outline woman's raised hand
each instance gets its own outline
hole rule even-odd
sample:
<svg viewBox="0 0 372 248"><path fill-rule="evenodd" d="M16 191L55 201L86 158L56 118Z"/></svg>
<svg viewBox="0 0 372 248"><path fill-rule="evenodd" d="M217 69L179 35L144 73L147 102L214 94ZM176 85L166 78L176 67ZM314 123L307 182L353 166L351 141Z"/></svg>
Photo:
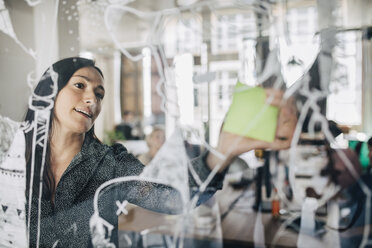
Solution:
<svg viewBox="0 0 372 248"><path fill-rule="evenodd" d="M270 142L254 139L223 131L221 132L216 150L221 154L225 156L225 160L223 161L212 153L209 153L207 159L207 163L210 168L213 168L222 162L223 164L219 171L222 171L232 160L236 156L254 149L263 149L280 150L289 149L297 122L297 113L294 98L283 99L283 91L269 88L271 89L265 89L266 96L266 100L270 105L277 106L279 109L276 133L274 141Z"/></svg>

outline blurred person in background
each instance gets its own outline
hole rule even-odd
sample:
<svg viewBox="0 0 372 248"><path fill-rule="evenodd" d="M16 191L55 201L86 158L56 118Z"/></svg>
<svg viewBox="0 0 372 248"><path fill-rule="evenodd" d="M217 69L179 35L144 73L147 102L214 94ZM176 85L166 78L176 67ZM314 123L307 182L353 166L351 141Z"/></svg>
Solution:
<svg viewBox="0 0 372 248"><path fill-rule="evenodd" d="M141 154L138 158L144 165L147 165L154 157L164 143L165 141L165 132L163 128L159 127L154 127L152 131L146 138L146 142L149 149L146 153Z"/></svg>

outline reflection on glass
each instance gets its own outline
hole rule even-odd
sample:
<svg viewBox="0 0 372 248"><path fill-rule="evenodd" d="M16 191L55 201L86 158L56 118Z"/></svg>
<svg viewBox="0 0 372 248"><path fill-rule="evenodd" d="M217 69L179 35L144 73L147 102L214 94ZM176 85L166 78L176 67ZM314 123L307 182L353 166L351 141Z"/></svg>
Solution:
<svg viewBox="0 0 372 248"><path fill-rule="evenodd" d="M51 239L50 246L63 247L65 243L85 238L96 247L115 247L117 237L119 247L212 247L232 246L367 247L371 246L371 176L368 140L370 127L363 126L363 112L370 112L370 105L363 104L369 88L368 74L370 37L362 36L366 16L358 13L371 13L371 5L365 1L261 1L120 1L82 0L74 2L62 0L53 8L44 1L14 1L0 0L0 61L1 65L0 104L0 245L6 247L26 247L26 223L37 240ZM19 140L18 125L2 115L24 111L19 104L9 104L11 99L23 99L29 92L27 78L33 69L54 58L55 53L61 58L77 55L92 57L104 72L106 96L100 118L95 123L95 132L99 135L111 130L117 124L120 110L135 112L138 140L150 124L165 124L169 137L161 152L145 170L128 171L130 161L138 161L126 152L124 162L112 170L121 172L121 181L101 173L92 180L75 187L63 183L57 187L71 187L68 198L81 189L90 188L88 197L61 211L38 195L44 187L35 188L35 202L42 201L33 211L47 218L29 223L24 194L24 149L30 149ZM232 174L217 178L224 181L224 188L216 193L202 182L213 178L209 171L204 169L205 178L199 178L200 171L193 167L195 161L203 161L218 143L224 118L230 106L235 84L239 80L249 86L277 87L284 91L284 98L292 99L298 111L298 121L290 149L280 152L266 151L269 155L254 157L252 152L243 157L245 166L235 166ZM49 113L35 107L38 112L33 122L23 123L21 131L35 133L34 143L47 152ZM90 160L102 151L116 154L118 146L112 148L96 143L101 149L84 158L86 172L79 175L78 181L83 183L96 164ZM149 204L161 212L176 207L182 210L175 215L150 214L140 207L130 205L127 201L144 206L154 195L158 202ZM41 28L47 22L59 27L56 41ZM47 99L34 94L32 103L45 101L50 109L54 104L54 95ZM24 42L24 27L31 31L35 44ZM272 201L280 201L280 210L272 216ZM108 188L97 193L89 183ZM90 207L95 193L99 196L94 209ZM53 224L38 229L39 222ZM362 138L348 129L365 133ZM44 47L45 41L59 46ZM116 188L105 184L113 179ZM81 215L74 207L86 210ZM64 177L77 168L69 168ZM339 147L341 143L348 143L349 147ZM40 177L31 183L39 185ZM167 197L175 192L181 196ZM122 84L120 91L117 85L120 80ZM194 186L188 189L190 179ZM62 230L53 228L58 224ZM31 247L38 246L38 240Z"/></svg>

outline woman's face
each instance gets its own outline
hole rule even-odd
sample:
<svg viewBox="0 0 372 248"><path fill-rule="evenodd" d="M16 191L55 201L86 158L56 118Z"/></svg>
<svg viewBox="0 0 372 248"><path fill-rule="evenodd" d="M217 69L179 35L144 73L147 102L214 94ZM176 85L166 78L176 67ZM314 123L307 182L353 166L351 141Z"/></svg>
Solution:
<svg viewBox="0 0 372 248"><path fill-rule="evenodd" d="M164 144L165 140L165 135L164 131L160 130L157 130L152 133L151 132L150 138L148 144L149 142L149 147L154 148L158 150L159 150L162 145Z"/></svg>
<svg viewBox="0 0 372 248"><path fill-rule="evenodd" d="M101 102L103 99L105 92L103 85L103 78L95 68L91 67L85 67L76 71L65 86L58 94L55 102L53 127L60 131L80 134L85 133L90 130L101 110Z"/></svg>

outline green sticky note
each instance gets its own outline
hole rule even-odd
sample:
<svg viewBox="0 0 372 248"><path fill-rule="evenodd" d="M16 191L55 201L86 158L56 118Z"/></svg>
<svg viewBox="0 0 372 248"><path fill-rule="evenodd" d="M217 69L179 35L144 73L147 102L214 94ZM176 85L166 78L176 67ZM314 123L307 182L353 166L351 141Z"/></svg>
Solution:
<svg viewBox="0 0 372 248"><path fill-rule="evenodd" d="M270 142L274 141L276 130L278 113L279 109L266 103L266 97L264 89L259 87L248 88L248 86L237 81L233 96L233 100L225 120L223 130L228 132L247 137L259 140Z"/></svg>

